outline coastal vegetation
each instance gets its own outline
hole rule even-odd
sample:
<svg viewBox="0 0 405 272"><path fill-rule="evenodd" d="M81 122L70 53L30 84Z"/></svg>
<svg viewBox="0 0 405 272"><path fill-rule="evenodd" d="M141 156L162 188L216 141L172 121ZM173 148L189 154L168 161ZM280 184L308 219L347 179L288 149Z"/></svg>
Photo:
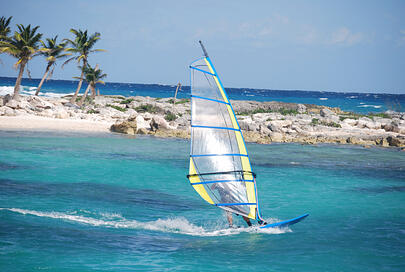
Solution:
<svg viewBox="0 0 405 272"><path fill-rule="evenodd" d="M93 100L96 95L96 91L95 90L96 84L105 84L105 82L101 80L107 76L107 75L102 73L102 70L99 69L97 64L93 69L88 63L86 67L82 69L85 79L88 84L88 86L84 94L78 104L78 106L82 106L85 99L86 99L89 90L90 88L92 93L91 98L93 98Z"/></svg>
<svg viewBox="0 0 405 272"><path fill-rule="evenodd" d="M256 108L256 109L247 111L237 112L237 114L242 115L251 115L259 113L271 113L275 112L279 113L283 115L295 115L299 113L297 110L293 109L280 108L278 109L273 109Z"/></svg>
<svg viewBox="0 0 405 272"><path fill-rule="evenodd" d="M80 66L81 74L79 79L78 86L75 92L70 101L72 103L74 103L79 92L81 88L84 77L84 69L87 67L89 54L96 52L105 51L101 49L93 49L96 43L100 38L100 33L96 32L88 36L87 30L83 31L81 30L71 29L70 31L76 36L73 40L69 39L64 39L69 43L71 47L65 50L72 53L77 55L68 59L63 65L68 63L73 60L77 60L77 63L82 63L82 66Z"/></svg>
<svg viewBox="0 0 405 272"><path fill-rule="evenodd" d="M46 43L42 40L40 41L42 45L43 51L39 52L39 54L45 57L47 62L47 66L46 67L45 72L39 84L35 93L35 95L38 95L46 78L49 79L51 78L53 73L55 64L58 59L64 58L72 54L70 53L66 53L65 48L67 42L63 42L58 44L56 40L58 36L57 35L53 38L48 38L46 39Z"/></svg>
<svg viewBox="0 0 405 272"><path fill-rule="evenodd" d="M156 113L158 110L156 106L149 104L142 104L138 106L139 107L133 108L138 112L144 113L145 112Z"/></svg>
<svg viewBox="0 0 405 272"><path fill-rule="evenodd" d="M7 39L10 32L11 32L11 28L9 26L10 22L12 18L12 17L7 18L3 16L1 17L0 18L0 40L5 40Z"/></svg>
<svg viewBox="0 0 405 272"><path fill-rule="evenodd" d="M40 48L40 41L42 34L37 32L39 26L31 27L31 25L25 26L21 24L17 24L18 29L13 36L9 37L3 37L3 40L0 41L0 52L8 54L13 57L17 59L17 61L14 65L15 68L19 70L14 89L13 99L17 99L19 97L19 93L22 77L26 67L28 63L32 58L36 56L38 52L45 50ZM30 76L28 68L27 70L28 76Z"/></svg>
<svg viewBox="0 0 405 272"><path fill-rule="evenodd" d="M106 51L102 49L94 49L95 44L100 38L101 34L97 32L90 35L87 30L82 30L70 29L70 32L74 34L74 39L63 39L61 43L57 42L57 35L53 38L47 38L45 41L41 40L43 34L38 32L39 26L31 27L31 25L25 26L21 24L17 24L18 30L10 37L11 30L10 25L12 17L7 18L3 16L0 19L0 54L7 54L17 59L14 68L18 69L18 74L14 88L13 99L18 99L22 77L25 70L30 78L31 76L27 67L29 61L34 57L39 55L44 56L47 62L44 74L36 90L35 95L39 94L46 79L51 79L57 60L74 55L63 63L62 67L73 60L83 65L79 66L81 73L80 77L74 77L79 79L77 88L74 94L70 99L70 103L79 102L80 107L86 98L88 90L91 90L93 99L96 95L95 85L99 83L104 83L101 79L107 76L98 68L91 68L89 61L89 55L95 52ZM88 86L81 100L77 100L78 95L84 79L88 82ZM66 48L69 43L70 47Z"/></svg>
<svg viewBox="0 0 405 272"><path fill-rule="evenodd" d="M177 117L174 113L170 112L169 112L164 116L166 117L164 117L166 121L173 121L177 119Z"/></svg>

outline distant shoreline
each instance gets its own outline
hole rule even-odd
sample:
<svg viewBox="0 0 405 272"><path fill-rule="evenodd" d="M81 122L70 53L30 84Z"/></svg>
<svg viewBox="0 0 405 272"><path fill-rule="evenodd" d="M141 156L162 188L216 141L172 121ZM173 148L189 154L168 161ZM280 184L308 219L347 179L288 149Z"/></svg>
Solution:
<svg viewBox="0 0 405 272"><path fill-rule="evenodd" d="M276 89L264 88L242 87L235 87L225 86L225 89L235 90L240 89L246 90L267 91L271 91L294 92L310 92L330 94L345 94L349 95L352 94L356 94L387 95L394 95L405 96L405 89L403 93L381 92L378 91L374 92L348 91L341 92L330 90L315 90L293 89ZM172 84L152 83L126 82L110 81L106 81L105 84L121 84L140 85L159 86L163 86L173 88L176 86ZM56 82L58 81L78 83L78 80L70 79L50 79L46 82ZM23 83L27 81L36 82L35 86L37 86L41 78L24 78L23 76L22 81ZM14 77L0 76L0 83L2 79L16 80L16 78ZM190 85L182 85L182 88L190 89ZM117 95L122 95L121 93Z"/></svg>
<svg viewBox="0 0 405 272"><path fill-rule="evenodd" d="M307 91L303 90L274 90L243 88L227 88L228 95L231 100L245 100L263 102L273 101L308 104L315 104L321 106L334 107L338 107L345 111L350 111L358 113L381 112L388 110L405 111L405 95L399 94L340 92ZM147 84L127 83L111 83L107 82L106 85L97 85L101 95L122 95L126 97L139 96L148 96L156 98L172 98L176 90L176 85ZM43 85L40 95L46 97L61 97L65 95L72 94L77 87L77 81L73 80L49 80ZM10 93L14 90L15 78L0 78L0 95L5 95ZM21 89L22 94L30 95L34 94L39 83L39 79L28 80L24 79ZM190 86L182 86L177 95L177 98L190 98ZM82 89L86 89L86 84L83 84Z"/></svg>
<svg viewBox="0 0 405 272"><path fill-rule="evenodd" d="M20 100L12 100L10 96L0 97L0 130L49 131L95 133L110 133L110 131L133 135L150 135L161 137L190 138L190 128L191 112L189 99L156 98L139 96L127 97L117 95L113 96L97 96L93 99L88 97L82 107L77 106L69 103L68 97L47 97L29 96L21 96ZM231 100L246 141L262 144L295 142L306 144L332 143L405 148L405 113L385 113L361 114L342 111L338 108L334 108L316 105L278 102L274 101L270 102Z"/></svg>

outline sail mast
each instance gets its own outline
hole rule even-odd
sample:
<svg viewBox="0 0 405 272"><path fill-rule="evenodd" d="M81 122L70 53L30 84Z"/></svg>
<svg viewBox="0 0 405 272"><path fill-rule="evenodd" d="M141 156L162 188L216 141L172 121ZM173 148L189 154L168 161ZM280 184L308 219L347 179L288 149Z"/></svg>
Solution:
<svg viewBox="0 0 405 272"><path fill-rule="evenodd" d="M199 40L199 42L205 57L208 58L209 58L208 54L201 40Z"/></svg>

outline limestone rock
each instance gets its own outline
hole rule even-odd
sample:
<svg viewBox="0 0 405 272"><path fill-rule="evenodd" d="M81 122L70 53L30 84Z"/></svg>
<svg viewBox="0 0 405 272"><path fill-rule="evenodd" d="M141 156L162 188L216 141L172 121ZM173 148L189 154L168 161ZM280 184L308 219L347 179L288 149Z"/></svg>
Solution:
<svg viewBox="0 0 405 272"><path fill-rule="evenodd" d="M70 117L69 113L65 110L62 108L60 109L58 109L55 114L55 117L59 119L66 119Z"/></svg>
<svg viewBox="0 0 405 272"><path fill-rule="evenodd" d="M323 117L328 117L332 115L335 115L335 113L330 110L326 108L322 108L320 111L320 115Z"/></svg>
<svg viewBox="0 0 405 272"><path fill-rule="evenodd" d="M34 108L46 109L50 109L54 108L54 105L51 103L37 96L30 96L29 98L28 96L27 102L31 104Z"/></svg>
<svg viewBox="0 0 405 272"><path fill-rule="evenodd" d="M47 117L53 117L54 113L53 110L49 109L46 109L39 113L40 116Z"/></svg>
<svg viewBox="0 0 405 272"><path fill-rule="evenodd" d="M175 130L157 130L154 135L158 137L173 137L186 139L190 138L190 132L185 130L179 130L173 129Z"/></svg>
<svg viewBox="0 0 405 272"><path fill-rule="evenodd" d="M292 125L292 121L290 120L274 120L269 122L268 127L271 131L275 132L279 132L283 131L283 128L287 128L291 126Z"/></svg>
<svg viewBox="0 0 405 272"><path fill-rule="evenodd" d="M135 117L136 123L137 125L137 129L140 130L142 129L149 130L151 129L150 122L146 121L143 117L144 116L139 115Z"/></svg>
<svg viewBox="0 0 405 272"><path fill-rule="evenodd" d="M141 135L145 135L149 134L149 130L148 130L145 128L138 128L136 132L136 133Z"/></svg>
<svg viewBox="0 0 405 272"><path fill-rule="evenodd" d="M389 136L388 138L387 136L387 142L388 142L390 146L399 147L405 147L405 140L400 141L402 140L400 138L396 137Z"/></svg>
<svg viewBox="0 0 405 272"><path fill-rule="evenodd" d="M3 114L1 115L10 116L15 116L16 114L14 110L14 109L11 108L6 106L3 106L2 108L1 106Z"/></svg>
<svg viewBox="0 0 405 272"><path fill-rule="evenodd" d="M133 135L135 135L136 129L137 131L137 126L136 121L131 119L126 121L120 122L113 124L110 128L111 131L116 132L128 134Z"/></svg>
<svg viewBox="0 0 405 272"><path fill-rule="evenodd" d="M260 134L265 135L269 135L271 132L272 131L265 126L266 125L260 124L259 127L259 129L258 129L260 133Z"/></svg>
<svg viewBox="0 0 405 272"><path fill-rule="evenodd" d="M307 108L306 106L302 104L298 104L297 107L298 114L299 113L301 114L306 113L307 109Z"/></svg>
<svg viewBox="0 0 405 272"><path fill-rule="evenodd" d="M159 116L155 115L157 116L153 116L150 125L153 131L160 129L164 129L169 130L167 129L172 129L172 128L163 117Z"/></svg>
<svg viewBox="0 0 405 272"><path fill-rule="evenodd" d="M273 132L269 134L270 140L273 142L283 142L284 138L283 134L277 132Z"/></svg>
<svg viewBox="0 0 405 272"><path fill-rule="evenodd" d="M2 101L3 99L3 105L6 105L11 99L12 101L12 96L10 94L6 94L3 98Z"/></svg>

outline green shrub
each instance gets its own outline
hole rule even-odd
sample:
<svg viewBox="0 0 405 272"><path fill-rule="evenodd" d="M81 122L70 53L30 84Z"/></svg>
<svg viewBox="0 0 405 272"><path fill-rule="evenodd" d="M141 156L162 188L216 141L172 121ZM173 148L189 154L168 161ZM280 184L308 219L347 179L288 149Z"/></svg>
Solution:
<svg viewBox="0 0 405 272"><path fill-rule="evenodd" d="M190 99L179 99L181 100L176 100L175 104L182 104L186 103L190 101ZM174 100L175 99L170 99L166 102L173 104Z"/></svg>
<svg viewBox="0 0 405 272"><path fill-rule="evenodd" d="M173 121L177 119L177 116L174 114L170 112L166 114L164 118L165 118L165 120L169 121Z"/></svg>
<svg viewBox="0 0 405 272"><path fill-rule="evenodd" d="M388 114L384 113L370 113L367 115L371 118L376 117L386 118L390 118L392 117Z"/></svg>
<svg viewBox="0 0 405 272"><path fill-rule="evenodd" d="M311 125L315 126L316 125L320 125L332 127L341 128L341 125L337 123L333 122L318 121L320 120L316 118L313 118L311 122Z"/></svg>
<svg viewBox="0 0 405 272"><path fill-rule="evenodd" d="M277 110L265 109L261 108L257 108L251 111L239 112L236 114L241 115L252 115L258 113L270 113L277 112L283 115L294 115L298 114L298 111L293 109L289 109L281 108Z"/></svg>
<svg viewBox="0 0 405 272"><path fill-rule="evenodd" d="M283 115L297 115L298 113L298 111L293 109L288 109L282 108L277 111L279 112Z"/></svg>
<svg viewBox="0 0 405 272"><path fill-rule="evenodd" d="M87 114L96 114L101 113L97 110L91 109L87 111Z"/></svg>
<svg viewBox="0 0 405 272"><path fill-rule="evenodd" d="M321 124L326 126L338 128L341 128L341 125L337 123L333 122L328 122L330 123L325 122L321 122Z"/></svg>
<svg viewBox="0 0 405 272"><path fill-rule="evenodd" d="M93 101L91 97L90 96L86 96L85 101L84 99L84 103L86 103L91 104ZM76 102L79 102L81 100L82 96L78 96L76 99Z"/></svg>
<svg viewBox="0 0 405 272"><path fill-rule="evenodd" d="M113 95L108 97L118 99L124 100L126 98L121 96L115 96Z"/></svg>
<svg viewBox="0 0 405 272"><path fill-rule="evenodd" d="M155 113L158 111L157 107L154 106L150 104L143 104L135 108L134 109L138 112L142 113L146 112Z"/></svg>
<svg viewBox="0 0 405 272"><path fill-rule="evenodd" d="M318 125L319 123L319 119L315 118L313 118L311 122L311 125Z"/></svg>
<svg viewBox="0 0 405 272"><path fill-rule="evenodd" d="M190 101L190 99L183 99L176 101L175 104L184 104Z"/></svg>
<svg viewBox="0 0 405 272"><path fill-rule="evenodd" d="M126 99L119 102L121 104L128 104L132 102L133 101L135 100L131 98L130 99Z"/></svg>
<svg viewBox="0 0 405 272"><path fill-rule="evenodd" d="M108 104L105 106L113 108L122 112L124 112L128 110L125 108L121 108L121 107L109 104Z"/></svg>

